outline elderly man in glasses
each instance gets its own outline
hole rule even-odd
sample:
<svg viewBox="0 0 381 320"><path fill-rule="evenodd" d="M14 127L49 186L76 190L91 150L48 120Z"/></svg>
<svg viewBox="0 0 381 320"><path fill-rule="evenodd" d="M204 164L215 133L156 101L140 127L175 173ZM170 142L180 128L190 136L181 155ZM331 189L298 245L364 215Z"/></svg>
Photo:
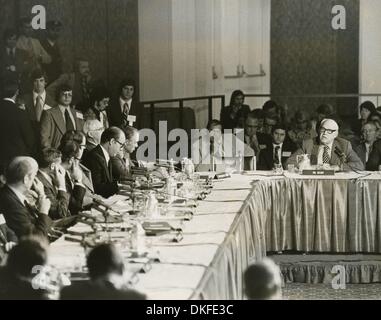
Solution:
<svg viewBox="0 0 381 320"><path fill-rule="evenodd" d="M342 167L346 171L351 171L364 170L364 166L361 160L353 150L349 141L338 137L339 129L338 125L333 119L324 119L320 125L318 138L312 139L304 140L301 148L296 151L288 160L287 164L297 164L297 155L310 154L311 164L314 165L328 165L332 168L337 170Z"/></svg>

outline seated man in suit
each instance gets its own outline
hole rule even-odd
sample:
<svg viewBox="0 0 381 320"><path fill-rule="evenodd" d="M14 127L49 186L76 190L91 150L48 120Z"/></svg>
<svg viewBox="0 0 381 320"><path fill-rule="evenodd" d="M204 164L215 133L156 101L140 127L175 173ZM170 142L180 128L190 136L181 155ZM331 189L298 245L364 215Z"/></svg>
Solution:
<svg viewBox="0 0 381 320"><path fill-rule="evenodd" d="M82 113L75 110L71 105L73 92L71 87L67 85L63 85L57 88L56 99L58 105L48 110L44 110L42 114L41 121L40 137L42 149L49 148L58 148L63 135L68 131L75 130L82 131L84 121Z"/></svg>
<svg viewBox="0 0 381 320"><path fill-rule="evenodd" d="M365 166L366 166L375 141L377 140L378 131L376 123L369 121L363 126L362 131L362 139L363 141L357 146L354 149L357 154L360 158L364 165Z"/></svg>
<svg viewBox="0 0 381 320"><path fill-rule="evenodd" d="M274 169L275 165L282 165L283 169L286 169L286 163L288 159L296 149L296 145L289 139L287 139L287 128L283 125L279 124L272 127L272 143L260 152L258 164L258 170L270 170Z"/></svg>
<svg viewBox="0 0 381 320"><path fill-rule="evenodd" d="M117 251L113 244L100 244L90 252L87 258L87 264L89 272L90 280L85 282L74 284L68 287L64 287L61 292L61 300L145 300L147 296L137 291L129 288L128 281L124 275L125 271L125 267L122 255Z"/></svg>
<svg viewBox="0 0 381 320"><path fill-rule="evenodd" d="M51 204L49 199L45 196L43 184L36 178L38 170L38 164L33 158L25 157L16 157L9 165L6 171L6 177L7 185L0 190L0 211L4 216L7 224L16 234L19 238L23 236L34 235L47 236L50 228L52 224L52 220L48 216ZM26 200L32 186L37 195L36 203L33 205Z"/></svg>
<svg viewBox="0 0 381 320"><path fill-rule="evenodd" d="M336 122L331 119L325 119L321 121L318 138L303 141L302 148L299 149L288 159L287 164L292 164L297 165L297 155L310 154L311 165L330 165L330 167L338 170L342 167L346 171L351 171L364 170L364 166L361 160L353 150L349 141L338 137L339 132L339 128Z"/></svg>
<svg viewBox="0 0 381 320"><path fill-rule="evenodd" d="M65 177L66 175L65 169L61 165L62 160L61 157L61 152L55 149L49 148L42 151L39 163L39 170L36 177L41 181L44 186L44 190L47 197L51 201L51 206L49 212L50 219L57 220L70 216L69 207L69 194L67 194Z"/></svg>
<svg viewBox="0 0 381 320"><path fill-rule="evenodd" d="M86 147L85 152L91 151L93 149L98 145L100 144L101 136L104 130L104 128L102 124L99 120L86 120L83 127L83 131L86 137Z"/></svg>
<svg viewBox="0 0 381 320"><path fill-rule="evenodd" d="M108 109L110 126L115 126L119 127L126 126L130 126L128 118L130 116L136 116L136 122L132 125L139 129L141 128L142 118L142 107L134 96L136 86L134 81L130 79L121 81L119 86L118 95L112 102Z"/></svg>
<svg viewBox="0 0 381 320"><path fill-rule="evenodd" d="M381 141L380 139L375 141L374 142L372 146L371 151L369 155L369 158L366 164L366 170L371 171L380 171L381 159ZM375 122L372 123L376 124Z"/></svg>
<svg viewBox="0 0 381 320"><path fill-rule="evenodd" d="M131 178L131 168L137 164L130 158L132 154L138 146L139 136L139 132L136 128L130 127L124 127L123 130L126 138L126 142L124 147L115 157L111 157L110 162L111 160L112 167L113 177L115 181L121 181L126 180Z"/></svg>
<svg viewBox="0 0 381 320"><path fill-rule="evenodd" d="M271 260L265 257L263 260L257 262L250 265L245 271L244 276L245 293L248 299L253 300L278 300L282 298L282 294L281 289L282 285L281 272L278 266Z"/></svg>
<svg viewBox="0 0 381 320"><path fill-rule="evenodd" d="M126 140L124 132L120 129L116 127L110 127L104 131L101 137L101 144L86 154L83 163L91 171L95 193L107 198L115 194L119 191L118 184L114 181L110 159L112 157L114 157L124 148Z"/></svg>
<svg viewBox="0 0 381 320"><path fill-rule="evenodd" d="M247 117L245 121L245 143L253 149L257 158L257 162L259 159L259 155L261 150L266 149L267 145L271 144L271 136L263 133L259 131L263 123L263 115L261 111L257 109L250 112Z"/></svg>
<svg viewBox="0 0 381 320"><path fill-rule="evenodd" d="M0 281L1 285L0 292L0 300L49 300L49 292L46 287L50 283L46 283L44 289L42 281L38 283L40 287L36 288L36 282L33 281L41 270L36 268L41 268L47 265L48 261L48 245L47 241L38 237L27 237L22 239L17 245L13 247L9 254L6 265L0 271Z"/></svg>

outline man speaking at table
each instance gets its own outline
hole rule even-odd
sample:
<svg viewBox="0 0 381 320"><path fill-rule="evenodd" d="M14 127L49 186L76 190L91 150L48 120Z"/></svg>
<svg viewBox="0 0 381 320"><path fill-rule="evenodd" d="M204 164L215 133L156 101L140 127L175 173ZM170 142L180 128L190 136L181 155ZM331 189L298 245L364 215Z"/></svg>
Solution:
<svg viewBox="0 0 381 320"><path fill-rule="evenodd" d="M330 165L330 168L338 170L342 165L342 169L346 171L353 171L364 170L364 166L361 160L353 150L349 141L338 137L339 127L335 121L331 119L323 119L319 128L319 135L317 138L304 140L302 144L302 148L299 149L288 159L287 164L297 164L297 155L308 154L310 155L311 165Z"/></svg>

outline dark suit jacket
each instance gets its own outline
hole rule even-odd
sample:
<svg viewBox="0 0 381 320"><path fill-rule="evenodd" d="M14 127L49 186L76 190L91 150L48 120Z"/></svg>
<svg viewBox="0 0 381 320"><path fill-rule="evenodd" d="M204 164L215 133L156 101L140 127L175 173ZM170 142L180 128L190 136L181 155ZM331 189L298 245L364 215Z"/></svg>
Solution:
<svg viewBox="0 0 381 320"><path fill-rule="evenodd" d="M26 111L30 120L34 123L37 122L37 117L35 109L35 102L33 99L33 92L25 94L19 98L25 103ZM56 105L56 103L53 97L51 96L46 92L46 96L44 108L45 108L45 105L52 107Z"/></svg>
<svg viewBox="0 0 381 320"><path fill-rule="evenodd" d="M71 180L68 174L66 174L66 187L67 191L70 196L69 203L69 210L72 215L75 215L79 213L83 208L83 202L86 191L86 187L76 184L73 185Z"/></svg>
<svg viewBox="0 0 381 320"><path fill-rule="evenodd" d="M70 216L69 207L69 193L59 190L54 186L39 172L37 174L37 178L41 181L44 186L45 195L51 202L51 206L49 211L49 215L51 219L56 220L61 219L65 217Z"/></svg>
<svg viewBox="0 0 381 320"><path fill-rule="evenodd" d="M364 142L354 148L355 151L363 163L365 167L367 163L366 160L366 147ZM369 161L369 156L368 159Z"/></svg>
<svg viewBox="0 0 381 320"><path fill-rule="evenodd" d="M15 242L15 244L18 240L18 239L16 235L6 224L2 224L1 226L0 224L0 263L1 263L7 254L5 247L6 243L11 242Z"/></svg>
<svg viewBox="0 0 381 320"><path fill-rule="evenodd" d="M110 283L106 281L83 281L85 282L75 283L68 287L64 287L61 292L61 300L145 300L146 296L138 291L131 289L117 289Z"/></svg>
<svg viewBox="0 0 381 320"><path fill-rule="evenodd" d="M16 47L15 56L12 56L7 53L7 48L3 47L0 52L0 79L4 81L15 80L19 79L20 75L25 74L25 79L33 67L30 63L27 52L24 51L17 48ZM17 69L14 71L10 70L10 66L13 66Z"/></svg>
<svg viewBox="0 0 381 320"><path fill-rule="evenodd" d="M366 165L366 170L371 171L378 171L378 168L381 163L381 140L376 140L378 141L374 142L372 149L372 152L370 153L368 161Z"/></svg>
<svg viewBox="0 0 381 320"><path fill-rule="evenodd" d="M60 48L57 42L56 42L54 46L51 45L46 37L39 40L42 46L52 59L52 62L49 64L43 64L42 66L46 74L48 79L47 78L48 83L51 83L55 81L62 73L62 64L63 64L61 55Z"/></svg>
<svg viewBox="0 0 381 320"><path fill-rule="evenodd" d="M258 169L261 170L272 170L274 167L274 150L273 145L272 143L268 145L267 144L266 149L261 150L260 155L259 153ZM295 144L289 140L285 140L282 146L281 153L281 160L283 168L286 169L286 163L289 157L294 153L297 148Z"/></svg>
<svg viewBox="0 0 381 320"><path fill-rule="evenodd" d="M41 145L42 149L49 148L58 148L61 140L63 136L66 132L66 126L63 115L57 105L51 109L43 111L40 126L41 126L40 133L40 137ZM76 130L82 131L84 122L82 114L77 111L73 108L70 108L71 112L74 117L76 125Z"/></svg>
<svg viewBox="0 0 381 320"><path fill-rule="evenodd" d="M83 160L84 165L91 171L95 193L107 198L117 193L118 191L118 187L117 183L113 181L113 176L109 169L101 147L99 145L92 150L88 152Z"/></svg>
<svg viewBox="0 0 381 320"><path fill-rule="evenodd" d="M35 156L36 152L35 145L35 138L32 126L25 111L18 108L15 104L10 101L3 100L0 103L0 162L6 164L12 159L17 156Z"/></svg>
<svg viewBox="0 0 381 320"><path fill-rule="evenodd" d="M122 159L118 154L117 156L110 159L112 166L113 177L114 181L121 181L126 180L131 178L131 167L127 165L125 159ZM133 166L132 161L130 161L131 166Z"/></svg>
<svg viewBox="0 0 381 320"><path fill-rule="evenodd" d="M0 270L0 281L1 285L0 290L0 300L49 300L49 292L43 289L33 289L30 281L23 280L18 277L10 270L6 267L2 267Z"/></svg>
<svg viewBox="0 0 381 320"><path fill-rule="evenodd" d="M33 235L39 235L47 237L49 229L52 224L52 220L46 215L38 212L37 209L30 206L24 206L13 191L8 186L4 186L0 191L0 210L4 215L7 225L15 232L18 237Z"/></svg>
<svg viewBox="0 0 381 320"><path fill-rule="evenodd" d="M112 100L107 110L108 114L108 118L110 126L112 126L121 127L122 123L122 110L120 104L119 97L117 98ZM143 119L142 120L143 114L143 106L133 98L132 100L131 107L130 112L129 110L129 115L133 115L136 116L136 121L133 126L139 129L143 128L142 127Z"/></svg>
<svg viewBox="0 0 381 320"><path fill-rule="evenodd" d="M221 111L221 120L223 129L233 129L239 127L243 128L244 122L247 116L250 111L250 107L247 105L242 105L241 109L238 111L234 119L231 118L230 115L232 108L231 106L224 107Z"/></svg>
<svg viewBox="0 0 381 320"><path fill-rule="evenodd" d="M343 164L343 169L351 171L356 170L364 170L364 165L352 148L350 142L344 139L340 138L336 138L333 143L331 156L330 165L340 165L342 161L339 157L334 151L337 146L346 157L346 163ZM306 154L310 154L311 158L311 164L316 166L318 156L319 148L319 144L318 138L305 140L304 139L302 148L297 150L292 156L288 159L287 164L292 164L296 165L297 163L296 159L297 155Z"/></svg>

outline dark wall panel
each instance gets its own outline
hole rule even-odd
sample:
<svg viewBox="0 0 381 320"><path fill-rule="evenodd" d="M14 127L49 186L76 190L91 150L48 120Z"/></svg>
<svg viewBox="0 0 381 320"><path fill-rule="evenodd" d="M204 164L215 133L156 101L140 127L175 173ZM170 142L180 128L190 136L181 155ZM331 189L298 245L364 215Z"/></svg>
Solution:
<svg viewBox="0 0 381 320"><path fill-rule="evenodd" d="M47 13L47 20L58 19L63 23L62 36L60 40L61 49L65 63L64 70L71 71L75 57L87 57L90 62L94 78L102 78L113 91L122 78L128 77L134 79L138 85L139 79L138 4L138 0L41 0L37 3L45 6ZM0 4L4 4L6 9L0 11L0 16L6 21L14 22L18 7L20 17L30 15L32 6L36 4L36 0L0 0ZM38 31L37 34L43 31Z"/></svg>
<svg viewBox="0 0 381 320"><path fill-rule="evenodd" d="M132 0L127 0L123 1L117 0L108 0L108 20L109 30L108 34L109 52L110 61L112 61L109 66L110 70L110 75L114 75L110 81L115 88L120 81L125 77L135 79L137 86L139 83L139 64L138 11L138 1Z"/></svg>
<svg viewBox="0 0 381 320"><path fill-rule="evenodd" d="M88 57L91 65L94 78L104 77L107 73L107 49L106 3L105 1L83 0L77 0L72 2L74 3L74 22L73 27L76 31L74 35L74 41L75 45L74 52L75 56L83 56Z"/></svg>
<svg viewBox="0 0 381 320"><path fill-rule="evenodd" d="M11 28L15 27L15 19L16 1L14 0L0 0L0 22L1 20L0 27L0 33L1 39L6 28Z"/></svg>
<svg viewBox="0 0 381 320"><path fill-rule="evenodd" d="M271 94L276 95L331 94L340 93L358 93L358 84L359 8L358 0L344 0L340 1L320 0L272 0L271 17ZM344 105L333 100L317 99L312 100L308 99L278 99L283 104L287 104L290 109L314 109L320 102L329 102L335 105L340 113L347 115L353 114L358 100L347 100ZM347 22L348 26L346 30L333 30L331 23L333 17L331 10L335 4L343 4L347 11Z"/></svg>

